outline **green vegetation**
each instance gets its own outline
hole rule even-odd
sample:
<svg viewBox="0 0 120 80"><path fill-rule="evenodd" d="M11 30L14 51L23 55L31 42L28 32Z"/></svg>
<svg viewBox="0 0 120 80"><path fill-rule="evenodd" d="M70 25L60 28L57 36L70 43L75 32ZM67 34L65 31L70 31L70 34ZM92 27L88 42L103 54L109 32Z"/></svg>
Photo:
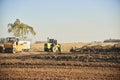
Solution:
<svg viewBox="0 0 120 80"><path fill-rule="evenodd" d="M16 37L20 37L22 39L26 39L28 34L31 33L33 35L37 34L36 33L34 29L32 29L34 28L26 24L22 23L21 23L19 19L15 19L17 20L13 23L9 23L8 26L8 32L10 33L14 33L12 34Z"/></svg>

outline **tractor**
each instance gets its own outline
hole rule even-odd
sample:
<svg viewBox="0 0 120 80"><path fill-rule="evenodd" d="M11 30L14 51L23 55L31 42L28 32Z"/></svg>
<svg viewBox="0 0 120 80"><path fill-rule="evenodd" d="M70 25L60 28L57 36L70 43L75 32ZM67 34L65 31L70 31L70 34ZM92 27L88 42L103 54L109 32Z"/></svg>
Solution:
<svg viewBox="0 0 120 80"><path fill-rule="evenodd" d="M44 51L47 52L61 52L61 44L57 44L57 40L53 39L49 39L49 37L47 43L44 44Z"/></svg>
<svg viewBox="0 0 120 80"><path fill-rule="evenodd" d="M13 37L8 37L7 36L6 41L4 44L3 49L4 47L4 52L11 53L21 52L23 50L24 46L23 44L19 43L19 38Z"/></svg>

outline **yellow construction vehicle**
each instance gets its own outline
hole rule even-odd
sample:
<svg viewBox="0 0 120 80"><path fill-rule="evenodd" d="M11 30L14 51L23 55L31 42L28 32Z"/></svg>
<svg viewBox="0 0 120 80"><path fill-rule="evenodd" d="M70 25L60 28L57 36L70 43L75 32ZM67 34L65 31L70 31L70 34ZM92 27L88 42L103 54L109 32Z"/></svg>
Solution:
<svg viewBox="0 0 120 80"><path fill-rule="evenodd" d="M21 52L23 50L24 46L23 44L19 43L19 38L13 37L7 37L6 39L6 43L5 41L3 48L4 46L4 52L11 53Z"/></svg>
<svg viewBox="0 0 120 80"><path fill-rule="evenodd" d="M44 51L49 52L61 52L61 44L57 44L57 40L53 39L49 39L49 37L47 43L44 44Z"/></svg>

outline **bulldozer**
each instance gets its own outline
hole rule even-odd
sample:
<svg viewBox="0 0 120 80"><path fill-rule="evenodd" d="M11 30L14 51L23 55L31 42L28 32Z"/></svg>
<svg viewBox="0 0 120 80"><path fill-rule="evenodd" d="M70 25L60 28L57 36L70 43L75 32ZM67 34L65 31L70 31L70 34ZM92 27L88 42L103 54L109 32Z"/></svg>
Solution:
<svg viewBox="0 0 120 80"><path fill-rule="evenodd" d="M57 40L53 39L49 39L48 37L47 43L44 44L44 51L47 52L61 52L61 44L59 44L58 45Z"/></svg>
<svg viewBox="0 0 120 80"><path fill-rule="evenodd" d="M24 45L20 43L19 42L19 38L13 37L8 37L7 36L6 41L3 46L4 50L3 48L4 52L9 53L11 53L22 52L22 51L24 47Z"/></svg>

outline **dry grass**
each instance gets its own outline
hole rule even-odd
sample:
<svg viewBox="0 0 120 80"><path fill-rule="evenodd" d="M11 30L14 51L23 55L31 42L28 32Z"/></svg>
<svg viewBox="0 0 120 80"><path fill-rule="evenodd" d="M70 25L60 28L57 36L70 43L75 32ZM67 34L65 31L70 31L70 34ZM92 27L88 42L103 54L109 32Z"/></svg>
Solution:
<svg viewBox="0 0 120 80"><path fill-rule="evenodd" d="M34 52L38 51L36 52L43 51L44 51L44 43L40 43L38 44L32 44L31 47L31 51L36 51Z"/></svg>

